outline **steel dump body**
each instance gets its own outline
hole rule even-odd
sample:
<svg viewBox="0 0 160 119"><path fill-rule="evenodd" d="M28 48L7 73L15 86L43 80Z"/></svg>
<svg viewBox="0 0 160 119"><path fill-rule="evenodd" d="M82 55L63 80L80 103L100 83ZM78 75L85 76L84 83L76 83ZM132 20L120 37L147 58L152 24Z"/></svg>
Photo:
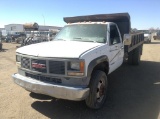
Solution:
<svg viewBox="0 0 160 119"><path fill-rule="evenodd" d="M134 33L136 34L131 34L132 39L131 44L132 45L126 46L125 47L125 52L130 52L139 46L143 45L144 41L144 33Z"/></svg>

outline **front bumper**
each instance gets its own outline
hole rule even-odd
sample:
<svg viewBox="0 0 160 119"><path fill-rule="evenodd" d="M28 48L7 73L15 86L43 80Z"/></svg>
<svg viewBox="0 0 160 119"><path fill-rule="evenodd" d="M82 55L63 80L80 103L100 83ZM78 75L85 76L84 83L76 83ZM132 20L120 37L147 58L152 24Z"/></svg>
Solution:
<svg viewBox="0 0 160 119"><path fill-rule="evenodd" d="M71 100L75 100L79 101L80 100L84 100L89 94L89 88L72 87L58 85L52 84L47 83L36 80L35 80L31 78L26 77L19 74L13 74L12 76L14 80L15 83L20 86L31 92L42 94L48 95L56 98Z"/></svg>

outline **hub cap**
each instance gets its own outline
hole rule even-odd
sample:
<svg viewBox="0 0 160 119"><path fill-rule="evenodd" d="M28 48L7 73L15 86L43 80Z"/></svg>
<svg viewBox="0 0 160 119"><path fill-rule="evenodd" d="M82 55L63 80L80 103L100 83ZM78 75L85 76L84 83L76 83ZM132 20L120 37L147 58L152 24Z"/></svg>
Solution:
<svg viewBox="0 0 160 119"><path fill-rule="evenodd" d="M105 91L105 83L104 79L101 79L98 84L97 89L97 101L100 102L103 100Z"/></svg>

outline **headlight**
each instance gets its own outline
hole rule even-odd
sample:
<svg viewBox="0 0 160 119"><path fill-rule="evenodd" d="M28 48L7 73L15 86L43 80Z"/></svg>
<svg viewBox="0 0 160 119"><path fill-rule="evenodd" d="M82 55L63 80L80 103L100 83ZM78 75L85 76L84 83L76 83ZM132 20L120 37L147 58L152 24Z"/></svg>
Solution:
<svg viewBox="0 0 160 119"><path fill-rule="evenodd" d="M19 67L21 67L21 56L17 55L16 56L16 65Z"/></svg>
<svg viewBox="0 0 160 119"><path fill-rule="evenodd" d="M21 62L21 56L17 55L16 56L16 62Z"/></svg>
<svg viewBox="0 0 160 119"><path fill-rule="evenodd" d="M67 67L68 73L68 75L73 76L83 76L84 75L84 71L85 65L84 61L72 61L68 63L68 69Z"/></svg>
<svg viewBox="0 0 160 119"><path fill-rule="evenodd" d="M72 69L75 70L80 70L80 63L78 62L71 62L70 65L71 71Z"/></svg>

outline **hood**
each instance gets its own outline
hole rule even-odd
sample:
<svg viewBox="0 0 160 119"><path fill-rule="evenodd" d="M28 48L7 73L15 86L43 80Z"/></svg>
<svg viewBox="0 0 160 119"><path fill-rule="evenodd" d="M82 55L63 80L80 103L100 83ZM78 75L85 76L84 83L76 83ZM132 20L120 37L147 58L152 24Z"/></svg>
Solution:
<svg viewBox="0 0 160 119"><path fill-rule="evenodd" d="M30 45L22 47L17 49L16 52L19 53L27 55L36 56L45 57L49 57L66 58L79 58L80 55L86 51L98 46L102 45L102 43L85 42L71 41L49 41L51 42L39 43Z"/></svg>

